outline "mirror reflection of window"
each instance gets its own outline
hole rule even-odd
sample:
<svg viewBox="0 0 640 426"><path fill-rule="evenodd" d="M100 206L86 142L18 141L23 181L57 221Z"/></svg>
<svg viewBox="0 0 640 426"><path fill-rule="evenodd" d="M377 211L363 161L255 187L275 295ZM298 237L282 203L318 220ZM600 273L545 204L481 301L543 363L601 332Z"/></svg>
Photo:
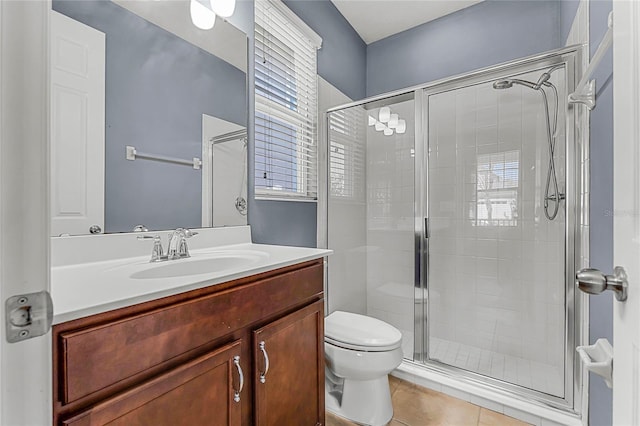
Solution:
<svg viewBox="0 0 640 426"><path fill-rule="evenodd" d="M520 150L514 150L487 154L477 155L477 170L475 210L470 212L470 218L475 220L475 226L517 226L518 212L519 184Z"/></svg>
<svg viewBox="0 0 640 426"><path fill-rule="evenodd" d="M364 165L366 137L365 130L365 110L359 107L333 112L329 115L329 138L330 196L351 201L362 201L364 197Z"/></svg>

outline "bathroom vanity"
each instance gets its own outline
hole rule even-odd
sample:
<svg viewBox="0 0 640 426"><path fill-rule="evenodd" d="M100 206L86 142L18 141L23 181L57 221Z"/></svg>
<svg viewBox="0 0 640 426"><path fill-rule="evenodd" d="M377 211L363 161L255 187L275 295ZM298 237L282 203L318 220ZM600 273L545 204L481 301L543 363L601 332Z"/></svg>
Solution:
<svg viewBox="0 0 640 426"><path fill-rule="evenodd" d="M53 297L63 311L54 316L53 339L53 424L58 425L96 425L100 424L145 425L207 424L222 425L323 425L324 420L323 277L325 250L248 244L192 250L192 258L156 265L149 264L146 258L120 259L113 261L53 267ZM61 278L73 275L78 278L87 271L95 271L93 282L88 278L80 287L91 287L115 272L130 277L124 280L132 291L128 298L120 294L100 305L84 302L72 309L65 308L64 300L70 296ZM208 273L201 271L181 276L140 279L140 271L157 271L169 265L197 265L204 261L252 250L266 254L248 265L227 266L221 271ZM137 294L139 287L152 284L155 290L147 295ZM104 236L123 239L127 236Z"/></svg>

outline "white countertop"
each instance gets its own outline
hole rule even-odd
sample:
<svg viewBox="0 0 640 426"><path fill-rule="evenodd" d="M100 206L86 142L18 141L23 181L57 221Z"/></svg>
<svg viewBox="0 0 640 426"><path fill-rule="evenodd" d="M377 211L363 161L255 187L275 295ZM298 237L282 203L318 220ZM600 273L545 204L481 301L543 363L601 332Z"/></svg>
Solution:
<svg viewBox="0 0 640 426"><path fill-rule="evenodd" d="M54 304L54 324L60 323L189 291L324 257L330 254L332 250L270 245L263 245L244 242L237 244L213 244L207 247L202 247L202 243L191 249L191 258L149 264L150 254L120 258L109 258L101 260L99 254L88 257L84 254L83 262L72 263L68 257L61 261L56 257L56 247L69 250L69 240L52 244L54 256L51 272L51 293ZM217 272L199 271L195 274L143 279L134 277L149 271L153 267L182 264L188 268L203 265L202 261L214 257L240 257ZM125 243L131 243L133 237L129 237ZM226 239L224 243L233 242L233 239ZM84 239L90 242L95 245L95 240ZM129 233L119 238L124 240ZM150 245L146 243L145 248L150 249Z"/></svg>

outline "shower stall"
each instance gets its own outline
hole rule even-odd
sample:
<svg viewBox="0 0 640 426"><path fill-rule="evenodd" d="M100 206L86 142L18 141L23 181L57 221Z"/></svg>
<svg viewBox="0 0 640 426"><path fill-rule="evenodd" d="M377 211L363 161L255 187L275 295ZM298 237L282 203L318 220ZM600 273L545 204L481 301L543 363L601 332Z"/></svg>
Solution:
<svg viewBox="0 0 640 426"><path fill-rule="evenodd" d="M579 77L581 49L574 46L331 109L326 114L327 173L326 232L319 235L335 254L329 258L327 276L328 311L342 310L369 315L392 324L403 333L404 364L491 389L497 390L568 411L579 411L582 374L574 350L584 337L585 297L574 292L574 274L581 256L580 226L585 224L583 157L584 144L580 124L584 117L567 99Z"/></svg>

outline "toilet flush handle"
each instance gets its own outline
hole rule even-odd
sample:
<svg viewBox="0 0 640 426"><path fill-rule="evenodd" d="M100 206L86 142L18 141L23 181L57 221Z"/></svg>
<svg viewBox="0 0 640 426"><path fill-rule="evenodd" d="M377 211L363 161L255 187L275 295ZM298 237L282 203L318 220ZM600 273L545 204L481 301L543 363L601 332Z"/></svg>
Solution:
<svg viewBox="0 0 640 426"><path fill-rule="evenodd" d="M264 372L260 374L259 378L260 382L264 384L266 381L266 376L269 370L269 358L265 347L265 343L266 342L262 341L259 344L259 348L261 351L263 355L265 364L265 368Z"/></svg>

